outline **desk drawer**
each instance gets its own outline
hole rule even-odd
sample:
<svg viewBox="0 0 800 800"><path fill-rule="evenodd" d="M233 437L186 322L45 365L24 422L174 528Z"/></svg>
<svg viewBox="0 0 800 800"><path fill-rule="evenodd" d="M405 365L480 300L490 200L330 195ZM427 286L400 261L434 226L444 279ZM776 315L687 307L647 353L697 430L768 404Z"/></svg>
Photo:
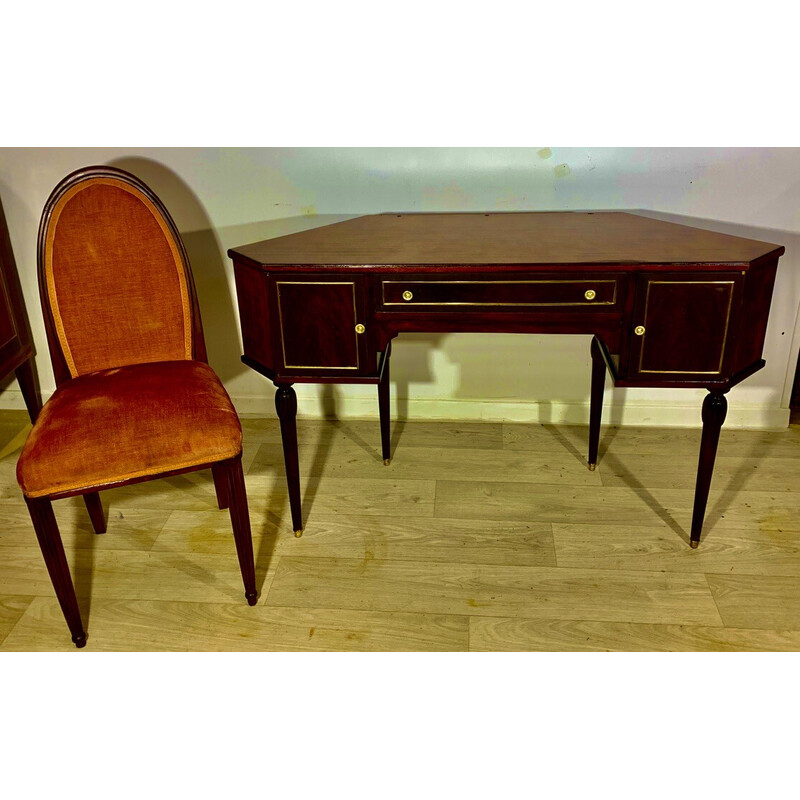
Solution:
<svg viewBox="0 0 800 800"><path fill-rule="evenodd" d="M619 277L605 277L597 279L589 277L572 279L548 278L480 280L457 280L453 279L433 280L381 280L380 297L384 311L413 311L417 308L427 311L457 311L461 309L522 310L528 308L546 308L597 309L612 310L619 302Z"/></svg>

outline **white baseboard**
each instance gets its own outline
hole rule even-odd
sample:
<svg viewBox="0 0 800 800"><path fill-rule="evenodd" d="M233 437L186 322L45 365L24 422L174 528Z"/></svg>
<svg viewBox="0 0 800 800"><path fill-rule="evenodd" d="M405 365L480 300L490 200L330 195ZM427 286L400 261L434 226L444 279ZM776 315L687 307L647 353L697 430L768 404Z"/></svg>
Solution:
<svg viewBox="0 0 800 800"><path fill-rule="evenodd" d="M521 422L588 425L590 403L547 402L543 403L484 400L423 399L398 400L392 397L391 416L423 420L456 420ZM613 405L606 396L602 419L603 424L639 426L702 427L700 404L642 404L628 401L623 405ZM754 406L739 406L730 401L725 424L725 428L776 430L786 428L789 423L789 409ZM378 419L377 398L338 397L334 414L339 419ZM233 400L240 415L244 417L276 416L271 398L236 396ZM319 397L301 395L298 390L298 418L318 419L330 416ZM398 404L403 409L398 414Z"/></svg>
<svg viewBox="0 0 800 800"><path fill-rule="evenodd" d="M424 420L445 420L500 421L564 424L589 424L589 402L534 402L419 398L406 400L392 397L391 417ZM685 427L701 427L700 403L680 403L646 404L629 400L622 404L613 402L607 393L605 398L602 421L606 425ZM790 409L737 404L735 400L730 402L724 428L777 430L789 426ZM349 397L340 395L336 399L335 416L342 419L378 419L377 397ZM276 417L272 396L236 396L232 398L241 417ZM331 415L331 410L318 395L311 395L306 387L300 386L298 390L298 418L320 419ZM8 389L0 395L0 409L26 409L20 390Z"/></svg>

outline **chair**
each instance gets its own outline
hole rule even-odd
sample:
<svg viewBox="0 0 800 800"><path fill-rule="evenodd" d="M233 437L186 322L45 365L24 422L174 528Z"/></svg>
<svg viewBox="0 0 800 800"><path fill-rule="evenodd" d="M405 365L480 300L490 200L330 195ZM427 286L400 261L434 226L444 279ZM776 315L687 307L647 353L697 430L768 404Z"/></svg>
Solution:
<svg viewBox="0 0 800 800"><path fill-rule="evenodd" d="M156 195L136 177L119 169L104 166L84 168L66 177L54 190L44 208L38 235L39 286L48 343L57 387L39 415L22 450L17 467L18 478L57 597L76 647L84 647L87 639L51 501L82 494L96 534L105 533L105 519L98 491L211 467L220 509L229 507L237 553L248 603L253 606L257 599L251 534L241 459L242 435L238 417L222 384L208 364L194 284L186 252L174 222Z"/></svg>

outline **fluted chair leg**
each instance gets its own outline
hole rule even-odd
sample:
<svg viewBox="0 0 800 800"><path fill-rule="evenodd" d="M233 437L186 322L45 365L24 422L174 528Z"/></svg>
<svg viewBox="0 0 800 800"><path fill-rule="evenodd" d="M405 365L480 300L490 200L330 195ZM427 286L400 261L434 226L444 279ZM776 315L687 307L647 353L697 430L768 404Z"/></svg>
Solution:
<svg viewBox="0 0 800 800"><path fill-rule="evenodd" d="M83 499L91 520L95 534L102 534L106 532L107 528L107 524L101 500L98 492L88 493L83 495Z"/></svg>
<svg viewBox="0 0 800 800"><path fill-rule="evenodd" d="M44 559L58 600L72 636L72 640L79 649L85 646L87 637L84 630L70 572L50 500L25 498Z"/></svg>
<svg viewBox="0 0 800 800"><path fill-rule="evenodd" d="M224 467L220 464L216 464L212 466L212 472L215 488L218 505L219 509L225 509L229 507L229 503L227 481L227 476Z"/></svg>
<svg viewBox="0 0 800 800"><path fill-rule="evenodd" d="M226 462L220 462L219 466L227 473L227 485L230 514L237 553L245 590L245 596L250 606L255 605L257 597L251 530L241 456Z"/></svg>

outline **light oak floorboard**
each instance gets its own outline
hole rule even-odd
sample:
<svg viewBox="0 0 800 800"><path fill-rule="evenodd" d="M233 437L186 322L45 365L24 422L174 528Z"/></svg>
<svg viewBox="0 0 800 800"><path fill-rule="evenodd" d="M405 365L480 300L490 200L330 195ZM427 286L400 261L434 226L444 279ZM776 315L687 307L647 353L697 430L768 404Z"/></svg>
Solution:
<svg viewBox="0 0 800 800"><path fill-rule="evenodd" d="M95 534L84 502L75 503L70 500L53 502L54 511L64 545L67 550L78 548L104 550L108 549L148 551L164 526L171 512L164 509L151 509L140 507L122 509L116 504L109 504L106 497L101 494L107 521L107 533ZM5 523L0 528L0 547L11 545L19 547L38 545L28 509L21 497L19 502L0 501L0 517Z"/></svg>
<svg viewBox="0 0 800 800"><path fill-rule="evenodd" d="M392 449L410 447L488 449L503 449L503 430L502 423L459 421L408 421L393 419L391 429ZM321 440L330 441L337 440L347 442L356 446L366 453L379 455L381 451L380 427L378 418L370 420L334 420L304 419L298 416L297 423L298 443L300 447L310 445L314 446ZM261 443L282 444L278 419L262 419L244 418L242 422L244 436Z"/></svg>
<svg viewBox="0 0 800 800"><path fill-rule="evenodd" d="M281 556L336 557L363 559L369 561L397 560L535 566L556 566L551 526L547 523L423 519L368 515L354 515L315 519L299 539L284 525L279 526L257 514L250 514L257 564L271 562ZM175 511L154 545L153 550L169 549L177 552L228 553L232 542L230 530L215 512L197 512Z"/></svg>
<svg viewBox="0 0 800 800"><path fill-rule="evenodd" d="M484 480L517 480L548 484L601 486L600 473L590 471L570 455L557 453L539 454L526 451L496 450L467 448L439 449L427 447L401 447L395 450L389 467L384 466L379 451L369 454L348 442L336 441L330 448L304 447L299 450L300 474L351 479L411 480L418 479L437 480L445 476L451 479ZM263 444L250 466L249 475L269 475L283 471L283 448L276 444Z"/></svg>
<svg viewBox="0 0 800 800"><path fill-rule="evenodd" d="M96 650L676 650L797 650L800 627L800 427L778 432L723 431L701 546L691 551L688 540L700 430L602 427L599 469L586 470L587 427L392 420L392 466L381 465L379 420L347 421L298 420L305 531L300 540L292 534L277 418L243 419L244 457L259 597L256 607L246 605L228 512L218 510L210 470L105 492L101 496L109 517L108 534L94 535L80 497L54 503L89 637L86 651L73 648L15 478L16 460L29 426L25 412L0 412L0 650L61 650L78 653Z"/></svg>
<svg viewBox="0 0 800 800"><path fill-rule="evenodd" d="M725 625L730 627L775 629L786 628L800 630L800 581L795 577L709 574L707 579Z"/></svg>
<svg viewBox="0 0 800 800"><path fill-rule="evenodd" d="M704 576L681 575L670 573L616 572L596 570L571 570L567 572L554 568L457 565L452 564L288 557L282 557L265 602L271 606L302 606L390 611L406 610L424 613L543 617L565 619L581 618L614 621L662 622L673 620L686 624L722 625Z"/></svg>
<svg viewBox="0 0 800 800"><path fill-rule="evenodd" d="M93 603L88 625L87 650L96 651L348 651L462 651L468 648L468 620L466 616L371 612L305 608L272 608L239 604L134 600L116 601L103 599ZM36 597L3 643L2 650L21 651L41 649L75 652L57 601Z"/></svg>
<svg viewBox="0 0 800 800"><path fill-rule="evenodd" d="M617 427L605 425L601 427L598 464L602 464L606 454L631 454L660 456L666 459L679 457L694 459L693 470L699 454L701 428L676 428L633 426ZM588 426L566 425L503 423L503 447L511 449L546 450L568 450L585 459L588 447ZM777 431L758 431L722 429L719 444L719 456L731 456L767 458L796 458L797 449L800 445L800 425ZM701 409L698 404L698 424Z"/></svg>
<svg viewBox="0 0 800 800"><path fill-rule="evenodd" d="M303 503L303 517L306 522L317 516L321 517L358 514L410 517L433 517L436 482L431 480L360 479L322 477L301 477L301 495ZM248 476L246 480L249 507L251 511L267 512L274 520L289 520L288 494L285 485L285 476L276 474L272 476Z"/></svg>
<svg viewBox="0 0 800 800"><path fill-rule="evenodd" d="M435 516L456 518L521 519L581 524L590 519L600 519L609 524L636 525L665 524L688 541L694 492L690 490L608 487L563 488L518 482L456 481L437 481ZM704 527L704 536L711 535L718 521L735 527L800 531L800 492L721 492L711 489Z"/></svg>
<svg viewBox="0 0 800 800"><path fill-rule="evenodd" d="M140 599L232 603L245 602L243 585L234 546L232 542L228 556L164 551L146 553L134 551L107 550L103 552L79 549L66 553L77 597L85 606L96 598L115 599ZM39 547L19 547L7 546L0 551L0 594L55 596ZM265 576L257 574L257 587Z"/></svg>
<svg viewBox="0 0 800 800"><path fill-rule="evenodd" d="M590 568L616 570L656 570L692 573L723 573L738 574L800 576L800 536L797 532L772 529L734 528L721 521L703 539L699 548L692 549L667 526L554 523L553 530L557 565L563 568Z"/></svg>
<svg viewBox="0 0 800 800"><path fill-rule="evenodd" d="M485 617L470 617L470 649L474 651L514 652L529 651L555 652L560 651L583 652L607 651L645 652L800 651L800 630L765 630L683 625L556 620L521 619Z"/></svg>
<svg viewBox="0 0 800 800"><path fill-rule="evenodd" d="M633 487L639 485L651 488L677 488L694 490L696 479L696 465L694 461L650 455L608 453L598 469L604 486ZM800 461L787 458L766 459L762 457L724 456L718 455L713 473L713 486L718 491L742 491L795 492L800 484Z"/></svg>
<svg viewBox="0 0 800 800"><path fill-rule="evenodd" d="M34 599L33 596L4 595L0 595L0 646Z"/></svg>

